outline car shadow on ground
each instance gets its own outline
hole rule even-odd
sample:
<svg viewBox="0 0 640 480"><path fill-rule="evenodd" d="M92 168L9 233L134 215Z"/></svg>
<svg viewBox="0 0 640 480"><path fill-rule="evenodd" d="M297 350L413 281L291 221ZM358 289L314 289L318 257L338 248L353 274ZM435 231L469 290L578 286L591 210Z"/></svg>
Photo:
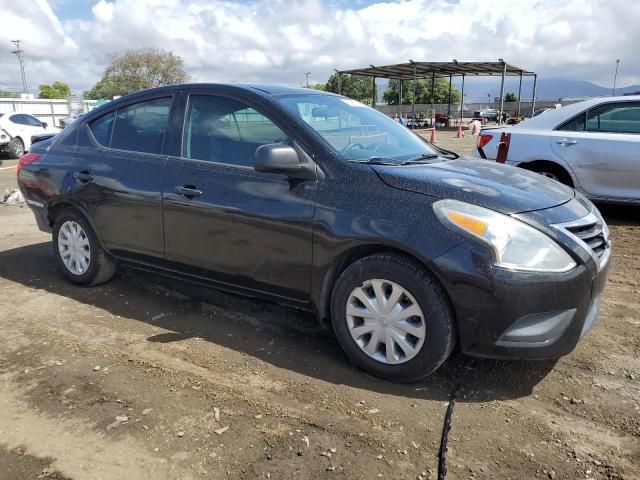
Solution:
<svg viewBox="0 0 640 480"><path fill-rule="evenodd" d="M597 203L597 206L608 225L636 225L640 226L640 205L621 205Z"/></svg>
<svg viewBox="0 0 640 480"><path fill-rule="evenodd" d="M244 353L280 368L338 385L345 385L400 397L445 401L461 386L458 400L470 402L516 398L529 395L533 389L553 368L555 361L501 361L478 359L455 352L443 366L428 378L412 384L399 384L373 378L350 364L332 334L320 328L315 319L308 313L260 300L249 299L187 282L125 268L108 284L91 288L75 287L65 280L52 255L50 243L39 243L0 252L0 276L33 289L39 289L105 310L113 315L163 328L168 331L148 337L149 342L169 343L197 337L212 343Z"/></svg>

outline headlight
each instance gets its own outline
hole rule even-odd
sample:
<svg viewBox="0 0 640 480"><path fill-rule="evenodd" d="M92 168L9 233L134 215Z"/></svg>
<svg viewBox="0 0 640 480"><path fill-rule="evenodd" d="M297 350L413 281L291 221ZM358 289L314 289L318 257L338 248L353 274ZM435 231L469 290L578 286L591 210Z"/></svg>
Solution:
<svg viewBox="0 0 640 480"><path fill-rule="evenodd" d="M494 265L506 269L524 271L553 272L565 272L574 268L576 264L566 251L561 248L554 240L538 230L520 221L506 215L478 206L459 201L447 199L435 202L433 208L439 219L446 225L455 230L480 241L489 247L492 252Z"/></svg>

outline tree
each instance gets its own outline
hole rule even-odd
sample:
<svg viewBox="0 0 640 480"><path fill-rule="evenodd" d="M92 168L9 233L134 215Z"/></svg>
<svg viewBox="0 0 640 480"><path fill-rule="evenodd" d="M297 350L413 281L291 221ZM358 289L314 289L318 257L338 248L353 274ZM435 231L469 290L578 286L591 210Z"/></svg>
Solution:
<svg viewBox="0 0 640 480"><path fill-rule="evenodd" d="M62 82L56 81L52 84L43 84L39 86L39 98L44 99L67 99L71 94L71 90L68 84Z"/></svg>
<svg viewBox="0 0 640 480"><path fill-rule="evenodd" d="M332 74L325 85L326 91L343 95L365 103L371 104L373 95L373 79L368 77L344 74L340 74L340 78L338 80L338 74Z"/></svg>
<svg viewBox="0 0 640 480"><path fill-rule="evenodd" d="M504 102L518 102L518 97L514 94L516 93L509 92L505 94Z"/></svg>
<svg viewBox="0 0 640 480"><path fill-rule="evenodd" d="M431 97L431 79L418 79L416 82L416 104L449 104L449 83L447 79L441 78L435 78L433 100ZM399 101L400 80L391 79L383 95L383 98L388 105L397 105ZM402 80L402 100L403 104L413 104L413 80ZM455 104L460 102L461 94L459 90L452 86L451 95L451 103Z"/></svg>
<svg viewBox="0 0 640 480"><path fill-rule="evenodd" d="M112 54L110 63L106 68L102 77L89 91L85 92L84 97L90 99L111 98L119 95L123 95L144 89L173 84L186 82L189 77L184 68L182 59L171 52L155 49L140 49L136 50L127 50L121 54Z"/></svg>

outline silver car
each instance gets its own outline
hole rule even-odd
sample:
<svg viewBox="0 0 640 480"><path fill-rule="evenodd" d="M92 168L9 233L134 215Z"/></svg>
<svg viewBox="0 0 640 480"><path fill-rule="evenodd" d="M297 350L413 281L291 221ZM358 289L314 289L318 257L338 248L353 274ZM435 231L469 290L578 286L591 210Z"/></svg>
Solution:
<svg viewBox="0 0 640 480"><path fill-rule="evenodd" d="M579 190L593 200L620 203L640 203L640 96L629 96L597 98L562 107L527 120L520 124L508 127L483 129L478 137L474 156L491 160L497 160L543 174Z"/></svg>

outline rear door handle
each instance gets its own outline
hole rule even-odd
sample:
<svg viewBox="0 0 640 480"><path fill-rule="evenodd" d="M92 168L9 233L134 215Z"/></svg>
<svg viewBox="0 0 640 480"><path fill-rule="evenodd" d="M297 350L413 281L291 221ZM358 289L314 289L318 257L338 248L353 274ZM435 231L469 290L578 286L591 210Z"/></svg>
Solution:
<svg viewBox="0 0 640 480"><path fill-rule="evenodd" d="M79 172L74 172L73 177L74 175L74 178L81 181L82 182L89 182L93 180L94 179L93 175L91 175L89 171L81 171Z"/></svg>
<svg viewBox="0 0 640 480"><path fill-rule="evenodd" d="M192 186L178 186L174 187L174 193L187 197L196 197L202 195L203 192Z"/></svg>
<svg viewBox="0 0 640 480"><path fill-rule="evenodd" d="M576 140L566 139L560 139L562 140L557 140L556 143L560 145L573 145L577 144L577 142Z"/></svg>

